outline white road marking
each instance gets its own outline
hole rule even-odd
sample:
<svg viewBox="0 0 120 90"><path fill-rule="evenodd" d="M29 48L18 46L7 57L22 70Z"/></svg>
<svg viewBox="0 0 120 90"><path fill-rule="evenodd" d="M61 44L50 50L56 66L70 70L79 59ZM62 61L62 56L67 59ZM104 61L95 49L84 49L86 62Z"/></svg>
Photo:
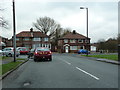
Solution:
<svg viewBox="0 0 120 90"><path fill-rule="evenodd" d="M64 60L63 59L64 62L70 65L72 64L68 62Z"/></svg>
<svg viewBox="0 0 120 90"><path fill-rule="evenodd" d="M75 68L77 69L90 76L96 79L97 80L99 80L99 78L83 70L78 67Z"/></svg>

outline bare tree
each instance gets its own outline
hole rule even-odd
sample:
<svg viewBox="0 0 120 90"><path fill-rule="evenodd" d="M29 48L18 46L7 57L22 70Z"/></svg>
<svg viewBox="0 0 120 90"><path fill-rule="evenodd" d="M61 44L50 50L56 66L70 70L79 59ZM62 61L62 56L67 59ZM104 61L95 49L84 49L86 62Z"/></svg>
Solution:
<svg viewBox="0 0 120 90"><path fill-rule="evenodd" d="M54 19L50 18L45 16L46 17L39 17L41 18L37 19L37 22L32 24L35 25L33 26L45 34L49 35L50 36L51 36L55 33L56 29L60 27L60 25L56 23Z"/></svg>
<svg viewBox="0 0 120 90"><path fill-rule="evenodd" d="M7 21L2 17L0 17L0 27L2 27L8 29L8 21Z"/></svg>
<svg viewBox="0 0 120 90"><path fill-rule="evenodd" d="M8 21L6 20L5 19L3 16L0 16L0 27L2 27L8 29ZM0 6L0 12L3 12L4 10L4 8L3 10Z"/></svg>

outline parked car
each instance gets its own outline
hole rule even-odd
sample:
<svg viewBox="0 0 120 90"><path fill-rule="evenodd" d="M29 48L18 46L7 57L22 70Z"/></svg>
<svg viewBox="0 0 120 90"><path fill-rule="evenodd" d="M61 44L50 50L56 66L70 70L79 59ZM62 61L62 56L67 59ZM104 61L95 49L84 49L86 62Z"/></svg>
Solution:
<svg viewBox="0 0 120 90"><path fill-rule="evenodd" d="M29 50L25 47L17 47L17 50L19 50L20 54L28 54Z"/></svg>
<svg viewBox="0 0 120 90"><path fill-rule="evenodd" d="M2 51L3 55L8 56L6 57L10 56L10 57L14 56L14 48L12 47L6 47L8 48L4 48ZM20 54L18 50L16 50L16 56L18 57Z"/></svg>
<svg viewBox="0 0 120 90"><path fill-rule="evenodd" d="M88 50L84 49L79 49L78 52L78 54L85 54L90 53Z"/></svg>
<svg viewBox="0 0 120 90"><path fill-rule="evenodd" d="M52 51L51 53L50 49L42 47L38 47L35 49L34 56L34 61L44 60L48 59L46 60L52 61Z"/></svg>
<svg viewBox="0 0 120 90"><path fill-rule="evenodd" d="M3 51L1 49L0 52L0 57L2 55Z"/></svg>
<svg viewBox="0 0 120 90"><path fill-rule="evenodd" d="M28 58L32 58L34 55L35 49L31 49L28 54Z"/></svg>

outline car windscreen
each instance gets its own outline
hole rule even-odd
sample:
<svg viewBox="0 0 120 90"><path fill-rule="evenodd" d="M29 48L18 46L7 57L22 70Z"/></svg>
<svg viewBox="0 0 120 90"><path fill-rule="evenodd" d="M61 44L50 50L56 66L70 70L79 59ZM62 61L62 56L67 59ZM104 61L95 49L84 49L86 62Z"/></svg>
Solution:
<svg viewBox="0 0 120 90"><path fill-rule="evenodd" d="M27 49L26 48L22 48L21 51L27 51Z"/></svg>
<svg viewBox="0 0 120 90"><path fill-rule="evenodd" d="M44 48L40 48L35 51L51 51L48 49Z"/></svg>
<svg viewBox="0 0 120 90"><path fill-rule="evenodd" d="M13 49L10 48L7 48L3 49L3 51L9 51Z"/></svg>

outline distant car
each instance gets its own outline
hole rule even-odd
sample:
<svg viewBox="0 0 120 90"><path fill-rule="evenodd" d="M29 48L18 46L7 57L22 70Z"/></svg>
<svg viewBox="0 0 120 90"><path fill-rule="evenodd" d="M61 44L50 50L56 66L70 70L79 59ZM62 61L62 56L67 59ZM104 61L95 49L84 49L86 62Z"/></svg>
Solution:
<svg viewBox="0 0 120 90"><path fill-rule="evenodd" d="M50 49L42 47L38 47L35 49L34 56L34 61L37 62L35 61L45 60L48 59L46 60L52 61L52 51L51 53Z"/></svg>
<svg viewBox="0 0 120 90"><path fill-rule="evenodd" d="M29 50L25 47L17 47L17 50L19 50L20 54L28 54Z"/></svg>
<svg viewBox="0 0 120 90"><path fill-rule="evenodd" d="M6 47L8 48L4 48L2 51L2 54L8 57L9 55L10 57L14 56L14 48L12 47ZM16 56L18 57L20 54L18 50L16 50Z"/></svg>
<svg viewBox="0 0 120 90"><path fill-rule="evenodd" d="M28 54L28 58L32 58L34 55L34 53L35 49L31 49Z"/></svg>
<svg viewBox="0 0 120 90"><path fill-rule="evenodd" d="M88 50L84 49L79 49L78 52L78 54L85 54L90 53Z"/></svg>

